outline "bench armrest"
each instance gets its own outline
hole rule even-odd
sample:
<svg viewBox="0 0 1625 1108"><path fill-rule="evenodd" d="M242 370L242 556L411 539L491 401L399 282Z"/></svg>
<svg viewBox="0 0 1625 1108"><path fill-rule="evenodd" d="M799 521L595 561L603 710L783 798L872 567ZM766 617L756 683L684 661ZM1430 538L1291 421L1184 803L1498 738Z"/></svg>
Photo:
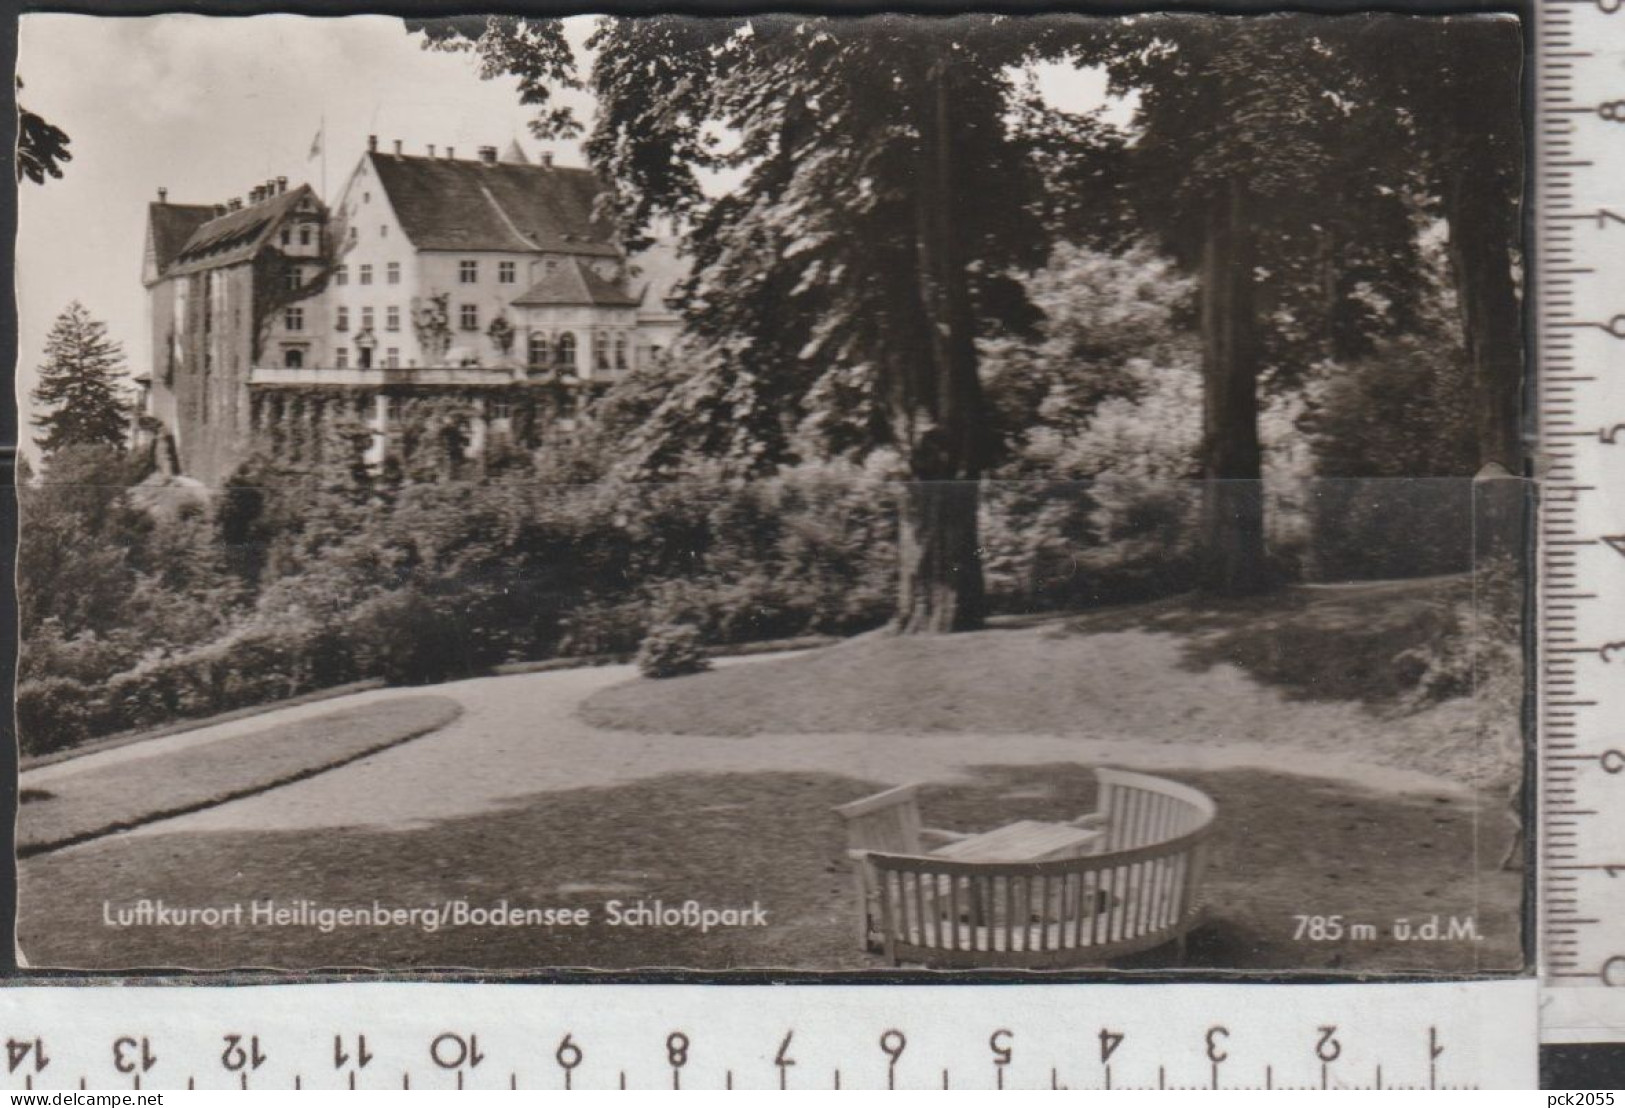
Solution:
<svg viewBox="0 0 1625 1108"><path fill-rule="evenodd" d="M1086 814L1069 821L1069 826L1080 828L1104 828L1108 823L1108 817L1103 813L1096 812Z"/></svg>

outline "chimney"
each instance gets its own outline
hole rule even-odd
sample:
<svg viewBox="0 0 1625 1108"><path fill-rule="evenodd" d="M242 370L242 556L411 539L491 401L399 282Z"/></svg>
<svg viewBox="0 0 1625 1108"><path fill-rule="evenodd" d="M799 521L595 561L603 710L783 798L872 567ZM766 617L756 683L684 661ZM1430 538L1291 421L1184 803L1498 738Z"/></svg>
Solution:
<svg viewBox="0 0 1625 1108"><path fill-rule="evenodd" d="M167 204L167 188L160 186L157 191L158 200L160 204Z"/></svg>
<svg viewBox="0 0 1625 1108"><path fill-rule="evenodd" d="M275 178L267 180L262 189L262 200L271 198L276 195L277 191Z"/></svg>
<svg viewBox="0 0 1625 1108"><path fill-rule="evenodd" d="M428 157L433 158L436 153L436 149L435 144L427 144L427 153Z"/></svg>
<svg viewBox="0 0 1625 1108"><path fill-rule="evenodd" d="M369 152L376 152L377 150L378 139L376 135L369 135L367 142Z"/></svg>
<svg viewBox="0 0 1625 1108"><path fill-rule="evenodd" d="M495 165L497 162L497 148L494 146L482 146L478 148L479 160L486 165Z"/></svg>
<svg viewBox="0 0 1625 1108"><path fill-rule="evenodd" d="M446 160L455 160L455 155L454 148L449 145L446 148L445 156Z"/></svg>
<svg viewBox="0 0 1625 1108"><path fill-rule="evenodd" d="M250 206L254 205L259 203L261 196L261 186L255 186L248 192L248 202Z"/></svg>
<svg viewBox="0 0 1625 1108"><path fill-rule="evenodd" d="M395 139L393 142L393 151L395 156L398 157L402 156L402 148L403 144L401 139Z"/></svg>
<svg viewBox="0 0 1625 1108"><path fill-rule="evenodd" d="M278 176L276 179L276 192L279 194L285 193L288 182L287 176Z"/></svg>
<svg viewBox="0 0 1625 1108"><path fill-rule="evenodd" d="M541 166L551 168L553 165L553 153L544 151L540 155Z"/></svg>
<svg viewBox="0 0 1625 1108"><path fill-rule="evenodd" d="M234 212L240 210L243 205L241 197L232 197L228 203L228 210Z"/></svg>

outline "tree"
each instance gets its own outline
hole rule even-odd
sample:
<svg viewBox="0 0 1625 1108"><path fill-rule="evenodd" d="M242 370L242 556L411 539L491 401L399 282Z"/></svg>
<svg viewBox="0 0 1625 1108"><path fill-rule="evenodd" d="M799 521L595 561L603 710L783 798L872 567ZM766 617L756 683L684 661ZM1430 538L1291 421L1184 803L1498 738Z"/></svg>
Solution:
<svg viewBox="0 0 1625 1108"><path fill-rule="evenodd" d="M127 441L130 407L119 380L124 370L124 357L120 344L106 338L106 325L91 318L84 307L75 301L57 318L46 340L44 364L39 368L39 382L31 396L41 411L31 421L45 433L35 440L47 457L68 446L105 446L122 449Z"/></svg>
<svg viewBox="0 0 1625 1108"><path fill-rule="evenodd" d="M26 177L37 184L44 184L47 177L60 179L63 175L60 165L73 159L67 148L71 141L66 132L19 104L17 104L18 120L17 155L17 178L19 182ZM15 82L19 93L24 86L20 76Z"/></svg>
<svg viewBox="0 0 1625 1108"><path fill-rule="evenodd" d="M984 603L977 525L979 483L999 451L978 369L977 337L1029 328L1036 318L1012 272L1042 264L1047 242L1039 211L1043 190L1032 141L1006 123L1017 96L1014 71L1031 50L1036 24L982 17L849 19L764 17L605 20L590 40L598 115L586 151L609 188L629 245L638 246L656 216L677 215L691 225L687 316L696 351L681 382L656 409L631 451L652 471L681 453L673 444L695 442L746 472L766 472L794 458L801 442L841 455L894 451L906 478L900 503L899 631L957 631L980 625ZM526 89L572 77L554 45L563 32L548 21L494 21L437 38L479 52L486 70L517 73ZM703 174L726 170L744 178L730 193L712 200L702 186ZM552 129L559 115L551 110L539 124Z"/></svg>
<svg viewBox="0 0 1625 1108"><path fill-rule="evenodd" d="M1140 219L1198 279L1204 396L1202 544L1205 588L1233 596L1269 585L1264 543L1262 460L1258 427L1261 385L1270 378L1288 381L1317 354L1357 352L1385 328L1403 327L1414 270L1414 230L1391 152L1375 151L1386 121L1353 95L1357 57L1343 32L1355 26L1314 17L1173 17L1128 20L1106 34L1071 45L1072 56L1107 65L1116 91L1139 93L1132 158L1133 194Z"/></svg>
<svg viewBox="0 0 1625 1108"><path fill-rule="evenodd" d="M1510 17L1468 16L1435 19L1373 22L1360 41L1374 94L1389 104L1397 137L1417 153L1414 166L1424 191L1428 213L1444 220L1449 232L1449 258L1463 342L1473 371L1473 407L1479 466L1496 465L1515 475L1523 473L1524 454L1520 436L1523 376L1521 321L1515 263L1523 173L1521 92L1522 40L1518 19Z"/></svg>

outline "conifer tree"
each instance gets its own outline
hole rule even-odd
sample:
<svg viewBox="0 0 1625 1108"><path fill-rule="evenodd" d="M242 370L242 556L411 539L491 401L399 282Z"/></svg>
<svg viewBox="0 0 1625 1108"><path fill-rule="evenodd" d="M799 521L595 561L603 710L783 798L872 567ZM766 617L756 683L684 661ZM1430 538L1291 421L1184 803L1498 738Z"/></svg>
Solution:
<svg viewBox="0 0 1625 1108"><path fill-rule="evenodd" d="M130 406L119 381L125 367L121 346L107 337L105 324L91 318L85 308L75 300L58 316L46 341L44 363L39 369L39 383L31 395L39 412L31 422L44 433L35 439L47 457L66 447L99 445L121 448L126 444Z"/></svg>

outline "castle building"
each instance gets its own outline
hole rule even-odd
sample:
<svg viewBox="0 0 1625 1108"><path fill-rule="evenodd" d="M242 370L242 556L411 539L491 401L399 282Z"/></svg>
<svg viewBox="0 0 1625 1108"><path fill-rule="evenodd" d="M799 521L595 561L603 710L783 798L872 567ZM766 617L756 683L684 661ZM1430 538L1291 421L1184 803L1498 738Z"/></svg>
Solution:
<svg viewBox="0 0 1625 1108"><path fill-rule="evenodd" d="M170 204L163 190L149 210L145 273L152 328L152 366L145 403L149 427L175 471L211 485L223 481L256 448L293 461L309 460L341 423L370 437L365 460L377 464L405 445L414 404L452 401L461 455L478 459L496 438L532 450L589 395L661 354L681 329L671 293L681 274L673 247L664 243L630 259L597 204L603 186L589 170L530 162L515 142L502 154L485 146L470 160L430 147L426 156L380 151L374 137L329 210L307 185L289 189L284 178L254 188L246 201L213 206Z"/></svg>

